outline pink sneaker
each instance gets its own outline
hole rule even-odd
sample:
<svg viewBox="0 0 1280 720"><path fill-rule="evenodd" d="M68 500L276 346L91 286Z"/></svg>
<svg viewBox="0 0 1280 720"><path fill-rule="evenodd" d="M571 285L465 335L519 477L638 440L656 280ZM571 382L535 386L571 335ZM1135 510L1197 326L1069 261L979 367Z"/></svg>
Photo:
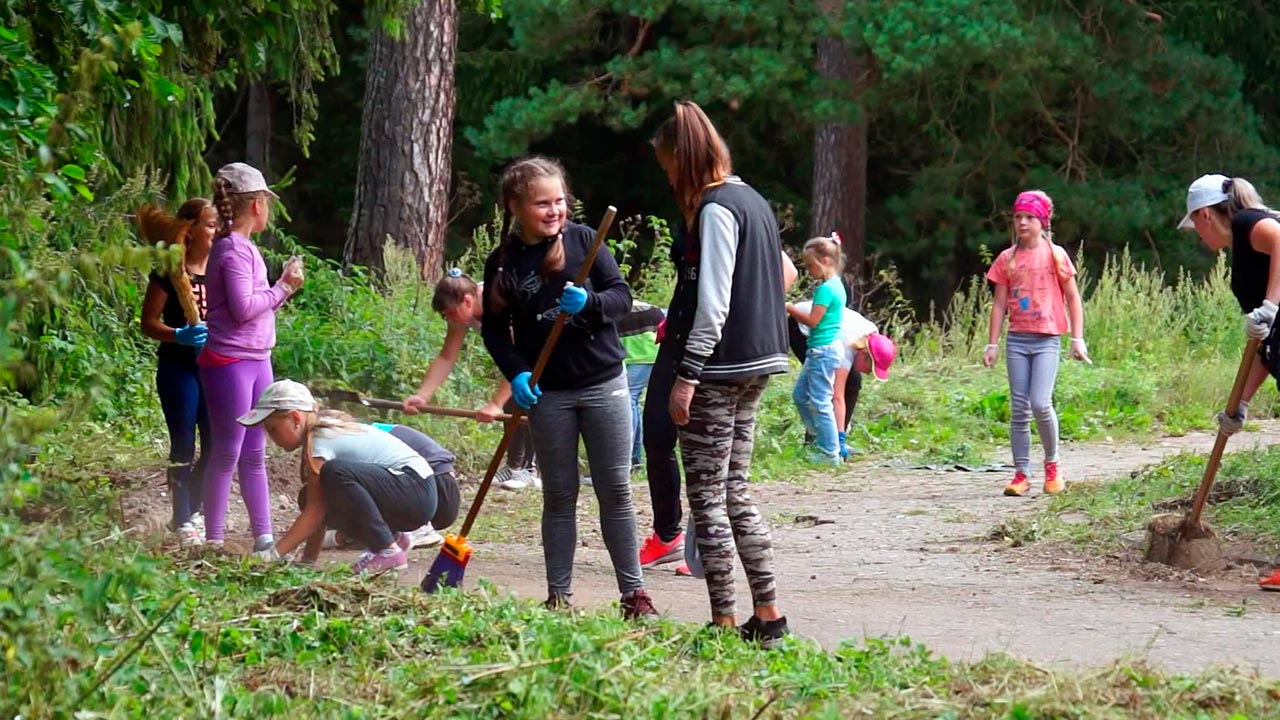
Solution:
<svg viewBox="0 0 1280 720"><path fill-rule="evenodd" d="M408 568L407 554L405 550L397 546L394 555L383 555L372 552L365 552L356 562L353 567L353 573L358 574L365 574L376 575L391 571L400 571Z"/></svg>

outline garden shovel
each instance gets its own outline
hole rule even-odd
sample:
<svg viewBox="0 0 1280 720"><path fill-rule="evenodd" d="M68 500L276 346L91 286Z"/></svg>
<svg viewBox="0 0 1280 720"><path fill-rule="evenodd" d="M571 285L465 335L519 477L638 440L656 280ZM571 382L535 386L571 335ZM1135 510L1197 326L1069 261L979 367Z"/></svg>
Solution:
<svg viewBox="0 0 1280 720"><path fill-rule="evenodd" d="M1201 523L1201 515L1221 464L1221 459L1229 436L1219 428L1214 445L1199 486L1186 515L1169 514L1153 517L1148 526L1148 541L1145 557L1148 562L1157 562L1185 569L1209 569L1221 562L1222 546L1210 527ZM1226 407L1226 414L1233 417L1238 411L1245 385L1256 358L1260 341L1252 339L1247 343Z"/></svg>

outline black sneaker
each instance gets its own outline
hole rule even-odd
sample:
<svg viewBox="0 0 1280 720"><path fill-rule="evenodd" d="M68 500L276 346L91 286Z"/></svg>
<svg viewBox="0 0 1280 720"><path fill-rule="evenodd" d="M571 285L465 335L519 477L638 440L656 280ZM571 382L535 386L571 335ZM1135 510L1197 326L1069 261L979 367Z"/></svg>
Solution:
<svg viewBox="0 0 1280 720"><path fill-rule="evenodd" d="M549 610L569 610L572 606L567 596L556 593L552 593L544 603L544 607Z"/></svg>
<svg viewBox="0 0 1280 720"><path fill-rule="evenodd" d="M739 633L744 641L758 643L765 649L772 649L778 647L789 632L785 616L772 621L763 621L753 615L749 620L738 628Z"/></svg>

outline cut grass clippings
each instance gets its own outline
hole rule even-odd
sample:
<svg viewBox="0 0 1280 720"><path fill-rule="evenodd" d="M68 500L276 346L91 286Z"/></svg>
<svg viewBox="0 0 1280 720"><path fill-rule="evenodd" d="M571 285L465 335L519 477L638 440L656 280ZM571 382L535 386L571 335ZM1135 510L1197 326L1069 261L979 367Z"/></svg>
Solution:
<svg viewBox="0 0 1280 720"><path fill-rule="evenodd" d="M1220 718L1264 716L1280 698L1280 685L1243 671L1219 670L1188 676L1165 675L1138 663L1122 662L1093 672L1051 670L996 654L975 663L950 662L905 639L872 639L828 652L799 637L768 653L718 631L666 620L640 625L621 621L615 608L563 614L512 599L490 585L432 596L383 580L357 580L340 571L325 574L216 556L148 560L126 541L92 544L82 537L59 540L41 533L16 535L17 526L4 519L0 537L22 551L7 556L0 568L0 615L5 671L0 677L0 715L38 718L70 715L85 717L529 718L574 717L623 718L840 718L858 716L896 718Z"/></svg>

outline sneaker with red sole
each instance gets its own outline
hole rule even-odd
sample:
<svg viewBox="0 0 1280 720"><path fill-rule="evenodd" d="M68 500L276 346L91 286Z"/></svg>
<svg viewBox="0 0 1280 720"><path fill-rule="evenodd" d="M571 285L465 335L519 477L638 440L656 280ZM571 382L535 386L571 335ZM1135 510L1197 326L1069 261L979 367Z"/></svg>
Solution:
<svg viewBox="0 0 1280 720"><path fill-rule="evenodd" d="M675 568L675 575L683 577L693 577L692 572L687 562L683 562Z"/></svg>
<svg viewBox="0 0 1280 720"><path fill-rule="evenodd" d="M1020 471L1015 473L1015 477L1004 489L1003 494L1006 496L1023 496L1029 492L1030 486L1026 473Z"/></svg>
<svg viewBox="0 0 1280 720"><path fill-rule="evenodd" d="M1043 492L1047 494L1056 494L1062 492L1065 486L1064 480L1061 478L1058 461L1050 462L1046 461L1044 464L1045 477L1043 487Z"/></svg>
<svg viewBox="0 0 1280 720"><path fill-rule="evenodd" d="M1266 578L1260 580L1258 584L1260 589L1264 591L1280 591L1280 568L1273 573L1273 574Z"/></svg>
<svg viewBox="0 0 1280 720"><path fill-rule="evenodd" d="M665 542L654 532L645 540L640 551L639 560L642 568L650 568L660 564L673 562L683 557L684 547L684 533L680 533L671 542Z"/></svg>
<svg viewBox="0 0 1280 720"><path fill-rule="evenodd" d="M634 620L646 617L657 617L659 614L646 591L642 589L634 591L623 596L620 603L624 620Z"/></svg>

